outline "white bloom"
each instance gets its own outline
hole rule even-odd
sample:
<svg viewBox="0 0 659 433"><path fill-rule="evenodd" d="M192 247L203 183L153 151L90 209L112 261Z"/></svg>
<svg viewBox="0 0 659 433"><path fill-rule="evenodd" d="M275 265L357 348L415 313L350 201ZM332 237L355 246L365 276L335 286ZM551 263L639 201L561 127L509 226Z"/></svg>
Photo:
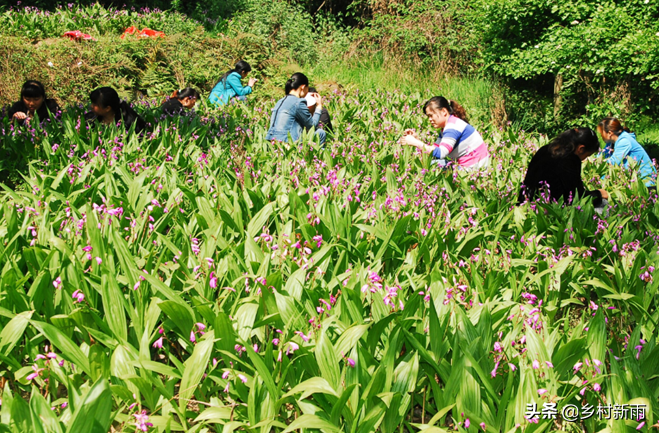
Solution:
<svg viewBox="0 0 659 433"><path fill-rule="evenodd" d="M53 63L52 62L48 62L48 66L50 67L54 67Z"/></svg>
<svg viewBox="0 0 659 433"><path fill-rule="evenodd" d="M539 48L539 45L535 45L534 48L537 49Z"/></svg>
<svg viewBox="0 0 659 433"><path fill-rule="evenodd" d="M644 4L648 4L649 2L649 0L644 0Z"/></svg>
<svg viewBox="0 0 659 433"><path fill-rule="evenodd" d="M578 25L579 23L579 21L578 20L574 20L574 21L570 23L573 25Z"/></svg>

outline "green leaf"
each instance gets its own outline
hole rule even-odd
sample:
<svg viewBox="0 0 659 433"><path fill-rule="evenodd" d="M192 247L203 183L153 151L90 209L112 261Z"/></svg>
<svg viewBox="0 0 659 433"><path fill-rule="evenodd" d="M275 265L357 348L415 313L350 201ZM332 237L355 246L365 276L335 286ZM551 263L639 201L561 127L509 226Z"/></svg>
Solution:
<svg viewBox="0 0 659 433"><path fill-rule="evenodd" d="M319 377L315 377L300 383L282 397L283 398L294 395L298 393L302 393L299 399L304 400L309 396L316 393L320 393L332 395L338 398L339 396L332 386L323 378Z"/></svg>
<svg viewBox="0 0 659 433"><path fill-rule="evenodd" d="M9 355L9 354L21 338L23 338L25 330L34 311L26 311L18 314L6 324L0 333L0 347L5 355Z"/></svg>
<svg viewBox="0 0 659 433"><path fill-rule="evenodd" d="M31 320L30 323L42 333L54 346L58 348L62 357L63 358L82 370L88 375L93 376L90 367L88 359L76 344L71 341L64 333L57 328L49 324Z"/></svg>
<svg viewBox="0 0 659 433"><path fill-rule="evenodd" d="M370 326L368 323L364 325L356 325L350 328L343 332L337 341L335 348L338 354L348 354L352 349L358 342L366 332Z"/></svg>
<svg viewBox="0 0 659 433"><path fill-rule="evenodd" d="M321 374L326 382L335 390L339 389L340 374L339 361L338 355L333 346L326 332L326 328L323 328L318 339L315 349L315 354Z"/></svg>
<svg viewBox="0 0 659 433"><path fill-rule="evenodd" d="M208 365L214 342L214 331L210 330L205 334L201 340L195 347L191 356L186 360L183 375L181 382L179 394L179 405L181 412L184 412L190 398L192 397L204 374Z"/></svg>
<svg viewBox="0 0 659 433"><path fill-rule="evenodd" d="M103 273L101 281L101 290L103 307L105 312L105 318L116 339L121 343L127 341L127 325L125 312L123 295L116 281L116 277Z"/></svg>
<svg viewBox="0 0 659 433"><path fill-rule="evenodd" d="M91 388L84 398L81 404L77 407L66 433L77 433L81 432L90 433L108 433L112 420L112 394L106 379L101 377L97 381Z"/></svg>
<svg viewBox="0 0 659 433"><path fill-rule="evenodd" d="M341 429L330 422L318 416L309 414L304 414L291 423L282 433L288 433L301 428L308 429L321 429L325 431L337 432Z"/></svg>

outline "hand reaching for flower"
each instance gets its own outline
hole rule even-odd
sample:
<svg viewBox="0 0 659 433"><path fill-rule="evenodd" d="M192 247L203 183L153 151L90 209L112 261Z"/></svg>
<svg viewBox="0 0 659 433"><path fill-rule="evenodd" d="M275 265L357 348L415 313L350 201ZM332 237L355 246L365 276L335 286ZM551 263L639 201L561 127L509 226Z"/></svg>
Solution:
<svg viewBox="0 0 659 433"><path fill-rule="evenodd" d="M413 130L407 129L402 137L400 138L399 143L402 145L410 145L415 147L425 153L432 153L436 146L426 144L419 139L417 133Z"/></svg>
<svg viewBox="0 0 659 433"><path fill-rule="evenodd" d="M20 120L24 120L28 117L26 113L22 112L16 112L13 116L14 119Z"/></svg>
<svg viewBox="0 0 659 433"><path fill-rule="evenodd" d="M414 138L418 138L418 134L417 133L414 129L409 129L409 128L404 131L404 136L406 136L410 135L414 137Z"/></svg>

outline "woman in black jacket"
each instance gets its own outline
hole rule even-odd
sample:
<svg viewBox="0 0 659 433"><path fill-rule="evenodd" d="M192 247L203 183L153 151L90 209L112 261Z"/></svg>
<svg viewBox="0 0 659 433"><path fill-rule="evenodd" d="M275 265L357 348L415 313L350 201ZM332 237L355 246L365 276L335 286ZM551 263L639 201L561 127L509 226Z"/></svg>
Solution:
<svg viewBox="0 0 659 433"><path fill-rule="evenodd" d="M164 102L161 106L161 108L164 114L171 116L183 114L185 110L189 110L193 108L199 98L199 94L195 89L188 87L174 92L171 97Z"/></svg>
<svg viewBox="0 0 659 433"><path fill-rule="evenodd" d="M61 110L55 100L47 98L43 84L38 81L31 80L24 83L22 87L19 101L15 103L9 108L8 113L9 118L22 124L29 122L36 114L41 122L49 118L50 114L55 115Z"/></svg>
<svg viewBox="0 0 659 433"><path fill-rule="evenodd" d="M102 87L93 91L90 95L92 110L85 114L85 118L88 122L95 121L105 124L116 124L122 121L127 130L135 123L135 132L140 133L146 126L145 120L141 119L134 109L130 107L128 103L120 99L117 93L113 88L107 87Z"/></svg>
<svg viewBox="0 0 659 433"><path fill-rule="evenodd" d="M596 208L602 206L602 199L608 199L608 193L602 189L590 191L585 189L581 176L581 162L600 149L599 141L594 131L589 128L575 128L563 132L549 143L538 150L531 160L518 197L518 204L528 201L534 201L544 187L548 188L547 192L552 201L557 201L562 197L565 204L570 204L578 197L588 196L593 198L593 203Z"/></svg>

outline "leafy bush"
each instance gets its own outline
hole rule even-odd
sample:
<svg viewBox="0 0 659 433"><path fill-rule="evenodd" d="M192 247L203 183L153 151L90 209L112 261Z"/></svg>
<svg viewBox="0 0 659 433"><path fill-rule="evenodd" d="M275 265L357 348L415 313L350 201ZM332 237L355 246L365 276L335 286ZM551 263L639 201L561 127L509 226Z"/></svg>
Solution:
<svg viewBox="0 0 659 433"><path fill-rule="evenodd" d="M182 14L169 11L151 10L147 8L136 10L105 8L97 3L87 7L61 6L54 11L32 7L25 7L18 9L11 8L0 14L0 35L23 37L31 39L60 38L66 31L80 30L90 34L95 37L107 35L122 35L125 29L131 26L142 28L147 27L170 34L189 34L195 32L201 23Z"/></svg>
<svg viewBox="0 0 659 433"><path fill-rule="evenodd" d="M546 139L477 124L491 146L492 166L484 172L468 174L430 169L429 161L394 143L406 127L418 128L425 139L435 136L422 121L422 97L393 92L336 92L327 96L336 134L324 152L306 138L297 145L264 141L270 107L233 105L220 112L201 107L197 116L168 120L142 102L136 108L153 126L143 139L112 127L85 127L78 107L42 128L11 128L5 119L0 134L1 144L31 163L21 186L0 196L0 337L3 431L26 432L39 423L45 431L135 431L136 425L150 431L257 430L287 432L298 428L356 432L409 430L512 431L518 423L529 432L569 426L562 420L541 419L532 424L524 418L528 404L556 402L558 413L567 404L645 404L645 420L599 420L597 415L583 422L585 431L647 429L657 420L657 288L659 205L631 172L606 167L596 159L584 165L589 187L607 187L614 202L609 218L600 218L587 200L571 207L543 203L514 207L518 188L530 156Z"/></svg>

